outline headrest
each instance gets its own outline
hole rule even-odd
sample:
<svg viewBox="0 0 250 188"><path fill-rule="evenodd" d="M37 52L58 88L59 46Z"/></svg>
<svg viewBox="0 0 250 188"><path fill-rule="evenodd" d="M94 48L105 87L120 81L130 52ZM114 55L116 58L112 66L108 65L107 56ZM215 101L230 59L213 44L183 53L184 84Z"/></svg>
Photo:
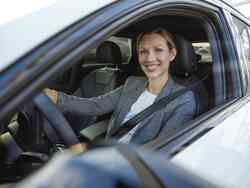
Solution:
<svg viewBox="0 0 250 188"><path fill-rule="evenodd" d="M113 42L109 41L103 41L98 47L96 53L96 58L98 63L105 64L114 64L118 65L118 66L122 64L122 56L121 51L119 46Z"/></svg>
<svg viewBox="0 0 250 188"><path fill-rule="evenodd" d="M175 42L177 50L177 54L173 62L170 63L170 71L173 75L182 76L186 77L197 71L197 60L195 52L193 47L191 43L181 36L177 35L175 37Z"/></svg>

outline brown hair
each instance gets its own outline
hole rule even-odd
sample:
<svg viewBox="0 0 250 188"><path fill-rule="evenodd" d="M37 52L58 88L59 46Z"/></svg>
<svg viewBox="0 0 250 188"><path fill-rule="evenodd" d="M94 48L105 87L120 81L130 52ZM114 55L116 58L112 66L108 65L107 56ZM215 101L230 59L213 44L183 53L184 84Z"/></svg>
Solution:
<svg viewBox="0 0 250 188"><path fill-rule="evenodd" d="M162 28L157 28L151 31L143 32L138 35L136 43L137 49L138 51L140 43L144 35L148 34L152 34L153 33L161 35L166 41L167 43L167 47L168 45L169 49L171 49L175 48L177 51L176 46L174 42L174 37L171 33L166 30Z"/></svg>

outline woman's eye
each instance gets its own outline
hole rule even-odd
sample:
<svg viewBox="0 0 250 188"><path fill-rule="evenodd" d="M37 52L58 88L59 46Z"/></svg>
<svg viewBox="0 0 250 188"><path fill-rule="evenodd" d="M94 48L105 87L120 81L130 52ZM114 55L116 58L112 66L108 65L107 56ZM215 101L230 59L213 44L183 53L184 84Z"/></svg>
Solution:
<svg viewBox="0 0 250 188"><path fill-rule="evenodd" d="M156 52L163 52L165 50L161 48L156 48L156 50L155 48Z"/></svg>

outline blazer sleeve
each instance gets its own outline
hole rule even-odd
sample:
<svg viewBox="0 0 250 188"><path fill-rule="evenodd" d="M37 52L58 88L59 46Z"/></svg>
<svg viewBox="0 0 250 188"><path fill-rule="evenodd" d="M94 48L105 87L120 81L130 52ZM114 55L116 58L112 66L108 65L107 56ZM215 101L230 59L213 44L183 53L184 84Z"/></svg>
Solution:
<svg viewBox="0 0 250 188"><path fill-rule="evenodd" d="M102 115L111 112L115 109L116 105L118 102L123 89L123 86L120 87L106 94L97 97L89 98L84 98L63 94L65 93L59 92L57 106L58 104L59 109L64 113L72 113L80 115Z"/></svg>
<svg viewBox="0 0 250 188"><path fill-rule="evenodd" d="M180 101L171 113L168 113L167 117L164 118L162 129L160 133L160 135L167 135L171 136L172 135L178 131L183 129L187 122L193 119L194 119L196 111L196 105L195 98L193 92L189 91L178 99Z"/></svg>

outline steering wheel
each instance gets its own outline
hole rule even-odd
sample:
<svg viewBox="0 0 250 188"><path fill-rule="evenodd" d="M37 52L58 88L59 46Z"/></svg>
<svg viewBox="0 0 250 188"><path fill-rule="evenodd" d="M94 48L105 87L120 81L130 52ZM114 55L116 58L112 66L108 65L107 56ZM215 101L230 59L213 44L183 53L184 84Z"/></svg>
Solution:
<svg viewBox="0 0 250 188"><path fill-rule="evenodd" d="M48 96L41 92L33 99L33 102L37 108L45 117L48 120L49 124L53 129L56 134L60 137L67 148L77 149L76 148L76 146L80 147L80 142L73 130L66 119L54 103L50 100ZM50 137L50 134L46 136Z"/></svg>

